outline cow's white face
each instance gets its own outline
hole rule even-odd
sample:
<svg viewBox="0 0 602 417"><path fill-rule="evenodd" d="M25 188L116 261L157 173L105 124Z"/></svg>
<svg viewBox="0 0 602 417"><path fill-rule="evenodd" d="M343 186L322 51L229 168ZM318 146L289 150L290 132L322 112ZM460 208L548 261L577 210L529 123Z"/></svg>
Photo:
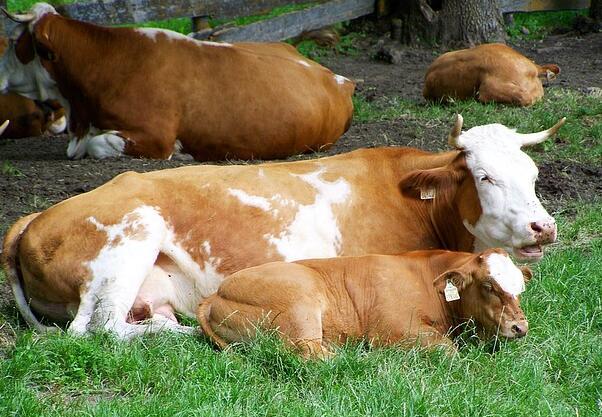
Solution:
<svg viewBox="0 0 602 417"><path fill-rule="evenodd" d="M543 256L542 246L554 242L557 234L555 221L542 206L535 193L535 182L539 172L530 157L520 149L523 145L533 143L534 135L521 135L499 123L475 127L460 135L455 145L465 152L466 163L473 177L480 202L482 213L474 225L464 218L465 227L476 237L475 250L481 250L488 247L502 247L519 259L535 261Z"/></svg>
<svg viewBox="0 0 602 417"><path fill-rule="evenodd" d="M0 89L1 93L13 92L24 96L28 98L43 101L50 99L60 100L61 105L64 101L55 82L42 64L39 54L35 52L32 35L34 26L40 18L49 13L57 14L52 6L42 3L38 3L32 7L31 11L28 15L17 17L28 21L18 25L11 34L8 48L0 61Z"/></svg>

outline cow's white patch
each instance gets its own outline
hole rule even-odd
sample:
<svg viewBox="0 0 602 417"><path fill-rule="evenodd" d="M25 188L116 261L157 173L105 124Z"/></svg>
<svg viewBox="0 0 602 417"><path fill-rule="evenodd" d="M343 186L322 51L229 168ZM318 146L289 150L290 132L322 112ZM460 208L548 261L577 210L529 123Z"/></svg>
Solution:
<svg viewBox="0 0 602 417"><path fill-rule="evenodd" d="M350 81L349 79L343 76L336 74L335 73L334 77L338 85L339 84L343 84Z"/></svg>
<svg viewBox="0 0 602 417"><path fill-rule="evenodd" d="M175 289L175 298L171 300L176 311L180 312L190 317L194 317L199 303L205 298L216 292L219 285L225 276L218 271L218 268L221 263L221 259L216 257L211 256L211 247L209 241L204 241L201 245L201 249L205 254L202 268L190 255L186 250L176 243L174 232L169 231L162 247L161 252L168 256L174 263L177 267L177 271L174 271L173 282Z"/></svg>
<svg viewBox="0 0 602 417"><path fill-rule="evenodd" d="M30 12L35 16L33 20L29 23L29 27L32 28L44 15L49 14L58 14L53 6L46 3L40 2L36 3L31 7Z"/></svg>
<svg viewBox="0 0 602 417"><path fill-rule="evenodd" d="M200 41L190 37L174 31L164 29L148 28L136 28L135 31L153 40L153 41L157 41L157 35L164 35L167 39L171 40L175 40L186 41L194 43L200 46L211 46L226 47L230 47L233 45L229 43L222 43L207 41Z"/></svg>
<svg viewBox="0 0 602 417"><path fill-rule="evenodd" d="M536 196L534 186L538 171L530 157L520 149L520 143L515 131L499 124L493 124L471 128L460 136L460 142L466 153L466 163L473 176L479 197L482 213L474 225L463 219L468 231L476 237L475 248L502 247L516 255L519 248L535 244L536 239L530 225L534 222L554 223L554 219L547 213Z"/></svg>
<svg viewBox="0 0 602 417"><path fill-rule="evenodd" d="M49 131L53 134L58 134L63 132L66 128L67 124L67 120L65 116L61 116L60 118L56 120L48 126L48 131Z"/></svg>
<svg viewBox="0 0 602 417"><path fill-rule="evenodd" d="M301 65L308 67L310 67L310 64L305 61L301 60L296 61Z"/></svg>
<svg viewBox="0 0 602 417"><path fill-rule="evenodd" d="M101 159L109 157L117 157L124 154L125 144L125 140L118 131L103 131L91 126L87 134L81 138L72 137L68 145L67 152L67 156L71 159L79 159L83 158L87 155L93 158Z"/></svg>
<svg viewBox="0 0 602 417"><path fill-rule="evenodd" d="M149 206L141 206L124 216L119 223L112 225L104 225L92 216L87 219L99 231L106 233L107 240L95 259L84 264L90 271L90 281L80 296L80 304L76 315L68 330L76 334L84 334L89 327L110 329L127 338L124 329L126 317L145 278L149 273L158 254L165 230L165 224L157 209Z"/></svg>
<svg viewBox="0 0 602 417"><path fill-rule="evenodd" d="M237 189L228 188L229 194L235 197L242 203L248 206L255 207L260 209L264 211L269 211L272 207L268 199L260 196L255 196L248 194L243 190Z"/></svg>
<svg viewBox="0 0 602 417"><path fill-rule="evenodd" d="M326 170L322 168L317 171L305 175L290 174L309 184L316 189L314 204L299 205L294 219L282 232L277 235L268 234L264 236L269 243L273 245L286 261L291 261L309 258L321 258L337 256L341 245L342 238L332 206L346 202L351 193L351 188L348 182L341 178L333 182L327 182L320 177Z"/></svg>
<svg viewBox="0 0 602 417"><path fill-rule="evenodd" d="M524 277L522 273L507 256L501 254L493 253L487 256L486 261L491 276L500 286L504 291L515 297L525 290L525 286Z"/></svg>

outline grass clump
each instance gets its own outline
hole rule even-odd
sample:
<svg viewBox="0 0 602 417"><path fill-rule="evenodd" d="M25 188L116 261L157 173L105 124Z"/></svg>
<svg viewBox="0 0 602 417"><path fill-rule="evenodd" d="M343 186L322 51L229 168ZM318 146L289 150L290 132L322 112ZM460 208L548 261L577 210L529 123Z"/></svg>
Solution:
<svg viewBox="0 0 602 417"><path fill-rule="evenodd" d="M361 123L398 119L415 120L427 128L448 126L456 113L461 113L464 117L465 129L482 124L500 123L524 133L534 132L551 127L562 117L566 117L567 121L557 135L555 140L546 141L533 148L537 151L533 156L538 158L550 155L556 158L576 159L582 161L596 163L602 160L602 100L576 91L556 88L550 88L541 101L530 107L516 107L493 103L483 104L474 100L459 101L444 105L436 103L422 103L397 97L385 98L370 102L357 94L354 98L354 122Z"/></svg>
<svg viewBox="0 0 602 417"><path fill-rule="evenodd" d="M530 40L537 40L542 39L554 29L561 27L570 27L577 16L586 16L589 10L585 9L583 10L561 11L547 11L539 12L517 13L513 14L513 23L507 26L506 30L508 35L513 38L520 38ZM525 35L520 29L525 28L530 32Z"/></svg>

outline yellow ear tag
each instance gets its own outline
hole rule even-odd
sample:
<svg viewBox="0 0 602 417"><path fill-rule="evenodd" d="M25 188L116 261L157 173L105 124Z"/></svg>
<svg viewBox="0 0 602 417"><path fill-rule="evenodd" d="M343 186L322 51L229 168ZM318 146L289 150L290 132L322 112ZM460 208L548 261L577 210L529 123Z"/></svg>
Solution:
<svg viewBox="0 0 602 417"><path fill-rule="evenodd" d="M429 188L431 189L421 189L420 192L420 198L423 200L434 199L436 195L436 192L434 188Z"/></svg>
<svg viewBox="0 0 602 417"><path fill-rule="evenodd" d="M460 296L457 287L449 280L447 280L447 282L446 286L444 290L445 296L445 300L449 302L452 301L459 300Z"/></svg>

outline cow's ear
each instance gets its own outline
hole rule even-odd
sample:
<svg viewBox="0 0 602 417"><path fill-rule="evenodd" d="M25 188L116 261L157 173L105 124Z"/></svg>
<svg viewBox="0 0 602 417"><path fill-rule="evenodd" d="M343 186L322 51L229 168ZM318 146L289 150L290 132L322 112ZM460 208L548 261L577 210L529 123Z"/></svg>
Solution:
<svg viewBox="0 0 602 417"><path fill-rule="evenodd" d="M31 34L28 30L24 30L15 42L15 53L17 58L22 64L26 65L34 59L34 47L33 38Z"/></svg>
<svg viewBox="0 0 602 417"><path fill-rule="evenodd" d="M436 198L437 194L449 192L455 189L464 179L468 172L464 156L461 152L451 163L443 167L423 170L414 170L403 176L399 184L399 188L404 196L413 198L428 199Z"/></svg>
<svg viewBox="0 0 602 417"><path fill-rule="evenodd" d="M34 44L36 52L40 58L40 59L53 62L56 61L57 57L49 38L46 25L44 25L43 22L36 26L34 33Z"/></svg>
<svg viewBox="0 0 602 417"><path fill-rule="evenodd" d="M460 292L469 286L472 282L472 276L467 272L463 270L459 269L447 271L440 275L434 280L433 284L437 290L441 293L443 293L448 281L452 283Z"/></svg>
<svg viewBox="0 0 602 417"><path fill-rule="evenodd" d="M529 282L533 276L533 274L531 268L528 266L520 266L519 268L521 271L523 275L525 283Z"/></svg>

